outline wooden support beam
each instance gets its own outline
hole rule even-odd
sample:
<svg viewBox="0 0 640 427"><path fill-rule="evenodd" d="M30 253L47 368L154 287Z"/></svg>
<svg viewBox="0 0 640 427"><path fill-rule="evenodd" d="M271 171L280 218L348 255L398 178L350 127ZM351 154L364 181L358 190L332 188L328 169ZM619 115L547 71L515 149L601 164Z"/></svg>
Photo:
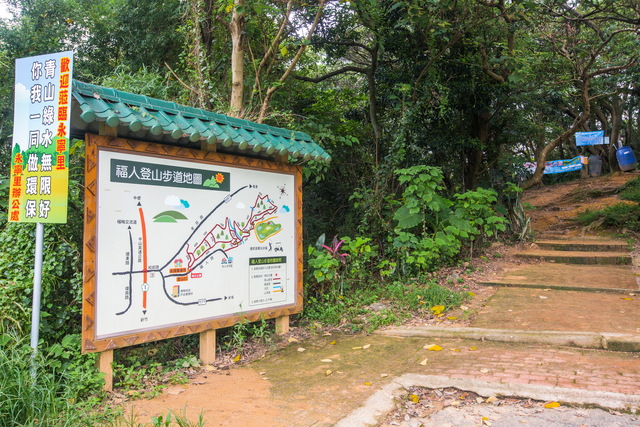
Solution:
<svg viewBox="0 0 640 427"><path fill-rule="evenodd" d="M204 365L214 363L216 359L216 330L212 329L200 333L200 340L199 344L200 350L200 359Z"/></svg>
<svg viewBox="0 0 640 427"><path fill-rule="evenodd" d="M108 126L105 122L99 122L99 135L108 136L116 138L118 137L118 131L117 127L112 127Z"/></svg>
<svg viewBox="0 0 640 427"><path fill-rule="evenodd" d="M283 335L289 332L290 327L289 326L289 316L287 315L283 315L285 316L276 317L275 322L276 320L276 334L281 335Z"/></svg>
<svg viewBox="0 0 640 427"><path fill-rule="evenodd" d="M99 353L98 366L99 371L104 374L105 383L103 387L103 390L110 392L113 390L113 366L112 366L114 354L114 350L110 349Z"/></svg>
<svg viewBox="0 0 640 427"><path fill-rule="evenodd" d="M217 144L210 144L205 140L206 141L202 141L201 144L200 148L202 151L211 152L217 152Z"/></svg>

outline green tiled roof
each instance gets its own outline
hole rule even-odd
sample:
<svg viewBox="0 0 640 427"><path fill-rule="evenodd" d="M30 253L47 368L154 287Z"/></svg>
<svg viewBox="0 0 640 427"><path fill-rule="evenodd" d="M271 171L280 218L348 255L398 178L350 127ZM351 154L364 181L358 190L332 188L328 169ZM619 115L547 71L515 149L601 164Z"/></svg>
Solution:
<svg viewBox="0 0 640 427"><path fill-rule="evenodd" d="M248 121L152 98L85 83L74 80L71 118L72 136L81 138L84 133L98 133L99 122L104 122L108 127L117 128L119 137L199 148L202 143L215 144L216 151L269 158L275 155L290 156L299 160L314 160L328 163L332 158L305 133L292 131Z"/></svg>

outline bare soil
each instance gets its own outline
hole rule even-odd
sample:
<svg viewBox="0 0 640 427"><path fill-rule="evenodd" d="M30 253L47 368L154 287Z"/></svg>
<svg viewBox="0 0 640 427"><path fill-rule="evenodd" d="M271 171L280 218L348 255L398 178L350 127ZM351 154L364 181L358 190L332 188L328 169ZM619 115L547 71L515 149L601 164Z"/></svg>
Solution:
<svg viewBox="0 0 640 427"><path fill-rule="evenodd" d="M234 354L223 355L215 368L205 367L199 370L186 385L170 386L160 395L152 399L121 402L123 393L116 393L118 403L125 408L129 418L143 425L151 425L152 418L173 411L195 421L201 413L208 426L271 426L286 425L293 415L303 416L307 413L313 413L315 417L335 412L337 407L318 408L310 400L315 396L329 396L336 405L343 403L341 410L348 410L349 401L358 396L336 394L339 390L328 381L325 386L305 384L305 379L317 373L317 362L312 365L298 364L291 373L291 386L300 391L289 401L280 400L283 393L274 391L266 373L261 373L259 359L269 352L262 344L254 344L254 348L246 349L239 364L233 361ZM556 235L575 236L585 232L585 228L572 221L578 213L588 210L596 210L620 202L615 191L628 181L640 175L635 173L620 173L531 190L525 194L523 201L532 207L529 212L536 235ZM428 323L457 326L469 325L478 313L487 310L486 305L498 288L482 286L477 282L493 278L505 271L521 265L535 263L514 258L512 253L530 244L525 243L515 247L496 243L481 256L461 268L443 269L434 276L442 283L461 287L474 293L474 297L462 307L438 319L427 316L418 316L406 323L418 325ZM371 392L371 378L385 378L394 373L393 361L380 357L376 371L369 374L370 366L354 364L362 375L344 381L355 381L356 389L364 395ZM294 329L294 332L280 341L279 348L286 347L280 357L283 369L288 369L285 359L287 352L295 352L300 338L309 335L308 331ZM525 301L535 301L557 308L569 301L556 301L550 292L533 291ZM435 407L442 406L442 400L452 398L450 390L431 391L415 390L421 402L428 393ZM326 375L338 377L343 374L327 362ZM505 400L505 404L529 405L533 402ZM476 402L477 396L466 393L464 397ZM332 359L331 348L327 343L327 360ZM251 367L241 366L255 360ZM601 294L592 294L599 299Z"/></svg>

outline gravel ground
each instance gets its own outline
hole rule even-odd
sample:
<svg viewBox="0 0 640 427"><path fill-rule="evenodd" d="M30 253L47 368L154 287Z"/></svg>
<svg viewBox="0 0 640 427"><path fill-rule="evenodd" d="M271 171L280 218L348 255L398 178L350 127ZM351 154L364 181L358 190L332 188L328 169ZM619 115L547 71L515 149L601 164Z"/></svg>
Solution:
<svg viewBox="0 0 640 427"><path fill-rule="evenodd" d="M543 402L525 399L498 397L493 396L486 398L470 392L461 391L453 388L441 389L429 389L421 387L411 387L397 401L396 410L389 414L381 426L422 427L510 427L518 426L537 427L640 427L640 416L599 409L562 406L550 408L544 406L554 406L553 402Z"/></svg>

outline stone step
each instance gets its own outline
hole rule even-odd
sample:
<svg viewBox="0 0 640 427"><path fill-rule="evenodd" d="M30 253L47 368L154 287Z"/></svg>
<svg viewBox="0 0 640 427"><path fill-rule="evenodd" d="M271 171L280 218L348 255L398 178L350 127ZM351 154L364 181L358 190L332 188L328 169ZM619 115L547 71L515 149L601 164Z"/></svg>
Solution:
<svg viewBox="0 0 640 427"><path fill-rule="evenodd" d="M629 251L629 246L626 241L616 240L603 240L572 239L568 240L562 239L546 239L544 240L536 241L535 244L539 249L547 250L566 251L589 251L604 252L608 251L615 252L622 252Z"/></svg>
<svg viewBox="0 0 640 427"><path fill-rule="evenodd" d="M630 265L588 265L553 263L545 263L543 264L525 264L514 267L496 277L478 283L487 286L497 286L581 291L619 293L640 292L637 277Z"/></svg>
<svg viewBox="0 0 640 427"><path fill-rule="evenodd" d="M546 261L570 264L599 265L629 265L633 262L629 252L589 251L559 251L536 249L532 249L526 251L514 254L517 257L525 259L541 259Z"/></svg>

